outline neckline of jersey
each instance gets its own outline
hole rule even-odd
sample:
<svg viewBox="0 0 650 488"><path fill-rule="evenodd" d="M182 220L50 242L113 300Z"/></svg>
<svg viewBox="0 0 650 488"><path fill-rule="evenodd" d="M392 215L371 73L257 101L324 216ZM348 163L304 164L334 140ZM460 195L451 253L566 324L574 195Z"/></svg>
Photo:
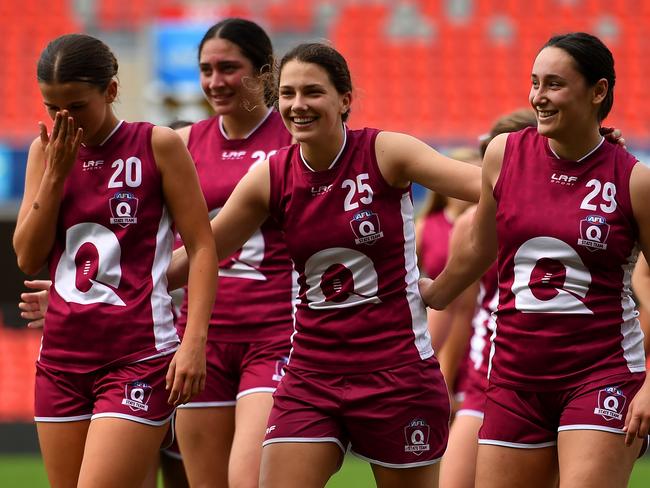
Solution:
<svg viewBox="0 0 650 488"><path fill-rule="evenodd" d="M341 147L338 153L332 162L326 170L331 170L336 164L340 158L346 146L347 142L347 126L343 123L343 142ZM316 173L319 171L314 169L313 169L308 163L304 157L303 153L302 146L299 146L299 151L300 157L303 163L311 172Z"/></svg>
<svg viewBox="0 0 650 488"><path fill-rule="evenodd" d="M102 147L117 131L122 125L124 122L124 120L119 120L115 127L113 129L106 137L103 141L98 144L98 147ZM87 147L87 145L83 143L80 144L84 147Z"/></svg>
<svg viewBox="0 0 650 488"><path fill-rule="evenodd" d="M231 139L227 134L223 125L223 116L219 116L218 123L219 129L223 137L227 140L244 140L249 138L259 127L263 125L273 111L273 109L269 107L267 113L257 125L248 133L242 138L238 139Z"/></svg>
<svg viewBox="0 0 650 488"><path fill-rule="evenodd" d="M605 139L602 135L598 144L586 154L573 162L580 163L586 160L590 156L596 152L603 144ZM562 161L570 161L561 157L554 151L550 145L550 139L547 139L547 146L556 159Z"/></svg>

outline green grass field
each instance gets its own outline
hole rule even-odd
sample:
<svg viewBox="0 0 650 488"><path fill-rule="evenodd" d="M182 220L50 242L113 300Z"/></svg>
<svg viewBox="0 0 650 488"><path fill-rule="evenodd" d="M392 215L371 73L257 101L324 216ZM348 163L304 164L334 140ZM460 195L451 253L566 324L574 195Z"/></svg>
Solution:
<svg viewBox="0 0 650 488"><path fill-rule="evenodd" d="M48 485L44 469L40 458L36 456L0 456L0 487L5 488L46 488ZM375 486L368 464L352 456L348 456L341 471L334 476L327 485L328 488L370 488ZM628 488L650 488L650 457L646 457L637 462Z"/></svg>

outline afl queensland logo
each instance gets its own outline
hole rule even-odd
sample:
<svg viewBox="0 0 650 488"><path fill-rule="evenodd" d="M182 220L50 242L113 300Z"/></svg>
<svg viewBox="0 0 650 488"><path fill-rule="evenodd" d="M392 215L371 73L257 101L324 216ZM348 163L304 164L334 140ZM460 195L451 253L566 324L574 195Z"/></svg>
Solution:
<svg viewBox="0 0 650 488"><path fill-rule="evenodd" d="M373 245L372 244L384 235L380 228L380 223L378 215L369 210L364 210L355 214L353 218L350 222L353 231L356 238L354 243L359 244Z"/></svg>
<svg viewBox="0 0 650 488"><path fill-rule="evenodd" d="M152 387L146 383L141 381L134 381L125 385L124 394L124 399L122 400L122 404L128 406L133 411L148 411L148 402L151 396L152 391Z"/></svg>
<svg viewBox="0 0 650 488"><path fill-rule="evenodd" d="M430 432L430 428L426 421L422 419L413 419L408 425L404 427L405 443L405 452L409 452L419 456L423 453L430 450L429 440Z"/></svg>
<svg viewBox="0 0 650 488"><path fill-rule="evenodd" d="M606 421L617 420L622 420L622 415L626 402L626 397L620 389L616 387L608 387L598 391L598 405L594 410L594 414L602 416Z"/></svg>
<svg viewBox="0 0 650 488"><path fill-rule="evenodd" d="M110 219L110 224L117 224L125 228L130 224L137 223L137 218L138 200L133 193L124 191L116 193L109 201L110 208L112 217Z"/></svg>
<svg viewBox="0 0 650 488"><path fill-rule="evenodd" d="M606 221L605 217L598 215L589 215L580 222L580 239L577 240L578 245L585 247L590 251L605 250L607 249L607 243L606 243L610 230L610 226Z"/></svg>

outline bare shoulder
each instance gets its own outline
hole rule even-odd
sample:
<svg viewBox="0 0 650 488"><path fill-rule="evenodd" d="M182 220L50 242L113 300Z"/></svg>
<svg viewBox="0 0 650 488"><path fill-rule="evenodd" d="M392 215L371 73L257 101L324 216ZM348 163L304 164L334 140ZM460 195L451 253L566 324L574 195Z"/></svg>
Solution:
<svg viewBox="0 0 650 488"><path fill-rule="evenodd" d="M189 142L189 139L192 127L193 124L191 125L186 126L176 129L176 132L180 137L185 145L187 146Z"/></svg>
<svg viewBox="0 0 650 488"><path fill-rule="evenodd" d="M483 170L484 178L487 177L493 186L495 185L500 173L504 157L506 145L509 135L507 132L496 136L488 145L483 160Z"/></svg>
<svg viewBox="0 0 650 488"><path fill-rule="evenodd" d="M154 150L169 149L176 147L182 140L179 134L174 130L170 128L162 126L154 126L152 133L152 143L154 147Z"/></svg>
<svg viewBox="0 0 650 488"><path fill-rule="evenodd" d="M405 145L423 143L416 138L407 134L388 131L380 131L377 136L375 143L376 150L386 150L392 148L398 148Z"/></svg>
<svg viewBox="0 0 650 488"><path fill-rule="evenodd" d="M643 163L639 162L633 166L630 181L631 188L632 187L642 188L646 190L650 190L650 167Z"/></svg>

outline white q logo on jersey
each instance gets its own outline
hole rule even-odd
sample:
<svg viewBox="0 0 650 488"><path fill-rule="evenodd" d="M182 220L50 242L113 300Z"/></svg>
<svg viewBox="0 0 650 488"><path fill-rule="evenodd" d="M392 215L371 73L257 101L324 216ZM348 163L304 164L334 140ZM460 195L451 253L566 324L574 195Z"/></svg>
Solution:
<svg viewBox="0 0 650 488"><path fill-rule="evenodd" d="M306 293L308 300L308 306L313 309L343 308L370 303L382 303L376 295L378 291L378 277L372 260L361 252L347 248L329 248L316 253L306 261L304 273L308 288ZM323 287L332 288L326 292ZM334 272L326 279L330 271Z"/></svg>
<svg viewBox="0 0 650 488"><path fill-rule="evenodd" d="M124 202L119 202L121 203L118 203L115 210L118 217L130 217L131 215L131 207L128 203Z"/></svg>
<svg viewBox="0 0 650 488"><path fill-rule="evenodd" d="M579 299L586 297L591 281L591 275L579 256L573 248L564 242L556 238L541 236L530 239L521 245L514 257L514 279L511 289L515 297L515 308L524 313L590 314L594 313ZM563 265L566 273L565 281L561 288L556 288L557 295L544 301L534 295L530 287L531 276L539 260L545 257L557 261Z"/></svg>
<svg viewBox="0 0 650 488"><path fill-rule="evenodd" d="M121 252L119 241L113 232L100 224L87 222L74 225L66 231L66 245L56 269L54 285L58 294L67 302L83 304L104 303L119 306L126 306L119 296L109 287L118 288L121 278L121 270L120 266ZM97 271L95 279L88 279L91 284L89 289L84 292L78 289L76 283L77 270L75 258L80 248L87 243L93 244L97 251Z"/></svg>

